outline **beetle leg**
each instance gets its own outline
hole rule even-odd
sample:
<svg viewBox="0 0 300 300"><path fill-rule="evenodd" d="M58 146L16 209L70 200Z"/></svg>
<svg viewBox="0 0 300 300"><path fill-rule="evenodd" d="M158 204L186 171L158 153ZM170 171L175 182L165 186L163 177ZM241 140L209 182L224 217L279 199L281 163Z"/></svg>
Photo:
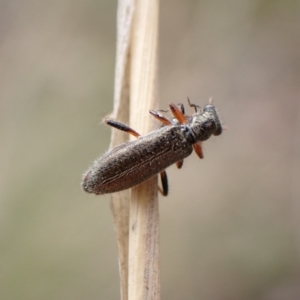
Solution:
<svg viewBox="0 0 300 300"><path fill-rule="evenodd" d="M161 122L166 125L171 125L172 123L171 121L161 114L160 113L159 111L150 110L149 113Z"/></svg>
<svg viewBox="0 0 300 300"><path fill-rule="evenodd" d="M187 122L187 121L183 113L182 112L175 104L171 103L169 106L171 111L174 116L178 121L181 124L186 124Z"/></svg>
<svg viewBox="0 0 300 300"><path fill-rule="evenodd" d="M139 136L140 138L140 134L138 133L134 130L128 126L124 124L113 120L105 119L106 124L107 124L115 128L128 133L138 138Z"/></svg>
<svg viewBox="0 0 300 300"><path fill-rule="evenodd" d="M183 104L181 103L177 104L177 105L180 109L180 110L184 116L185 114L185 109Z"/></svg>
<svg viewBox="0 0 300 300"><path fill-rule="evenodd" d="M169 110L165 110L159 109L161 110L157 110L155 111L167 113L168 111Z"/></svg>
<svg viewBox="0 0 300 300"><path fill-rule="evenodd" d="M194 108L196 113L201 113L201 109L199 105L193 104L191 103L189 98L187 98L189 105L189 106Z"/></svg>
<svg viewBox="0 0 300 300"><path fill-rule="evenodd" d="M162 188L161 189L158 185L158 189L159 191L163 196L167 196L168 194L168 182L167 175L165 170L164 170L160 172Z"/></svg>
<svg viewBox="0 0 300 300"><path fill-rule="evenodd" d="M181 161L177 161L176 164L178 169L180 169L181 168L183 164L183 160L179 160Z"/></svg>
<svg viewBox="0 0 300 300"><path fill-rule="evenodd" d="M200 159L201 159L205 156L203 156L202 146L200 142L199 142L195 144L193 144L193 146L194 150Z"/></svg>

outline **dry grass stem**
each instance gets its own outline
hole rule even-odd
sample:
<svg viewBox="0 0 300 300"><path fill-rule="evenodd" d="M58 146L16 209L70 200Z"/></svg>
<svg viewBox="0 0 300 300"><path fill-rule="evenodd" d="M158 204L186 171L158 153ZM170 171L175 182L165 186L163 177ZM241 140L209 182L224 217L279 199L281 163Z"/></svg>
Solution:
<svg viewBox="0 0 300 300"><path fill-rule="evenodd" d="M155 177L132 189L130 204L129 250L129 291L128 289L129 300L153 300L160 299L159 270L159 232L158 228L159 222L159 217L157 193L157 178ZM149 109L157 107L157 53L158 31L158 1L142 0L136 2L132 34L131 61L130 100L130 126L138 130L140 134L146 134L153 129L153 121L149 113Z"/></svg>
<svg viewBox="0 0 300 300"><path fill-rule="evenodd" d="M134 8L134 0L120 0L118 5L117 28L117 47L116 62L115 81L113 118L122 122L129 123L129 95L130 53L131 32ZM129 207L130 191L126 190L127 191L118 192L111 195L111 208L113 215L115 232L117 241L121 290L121 300L128 300L128 243L129 239L128 235L129 223ZM125 133L118 130L112 130L112 134L110 148L111 149L118 145L123 143L129 139L128 134Z"/></svg>
<svg viewBox="0 0 300 300"><path fill-rule="evenodd" d="M114 105L113 118L129 124L141 134L145 134L153 129L153 121L150 117L149 109L158 108L157 91L157 52L158 30L158 1L141 0L131 1L121 0L118 6L118 31L116 72ZM159 270L159 255L158 246L159 234L158 227L159 221L157 191L157 178L155 177L132 189L130 201L130 192L126 191L113 194L111 204L113 214L119 254L119 260L121 283L121 294L122 300L137 300L149 299L153 300L160 299ZM117 130L112 130L111 148L127 140L128 136Z"/></svg>

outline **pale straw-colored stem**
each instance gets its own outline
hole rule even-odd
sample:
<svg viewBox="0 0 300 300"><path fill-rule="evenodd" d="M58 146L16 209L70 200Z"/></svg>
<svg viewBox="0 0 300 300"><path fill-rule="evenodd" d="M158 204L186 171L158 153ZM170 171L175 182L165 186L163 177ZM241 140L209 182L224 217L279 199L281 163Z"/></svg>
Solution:
<svg viewBox="0 0 300 300"><path fill-rule="evenodd" d="M155 300L160 299L159 266L159 215L157 193L157 177L155 177L132 189L130 208L129 247L129 291L128 289L129 300ZM130 117L130 125L142 134L146 134L153 129L153 119L149 113L149 109L157 108L157 54L158 32L158 0L137 0L135 10L132 35L131 60L131 94Z"/></svg>
<svg viewBox="0 0 300 300"><path fill-rule="evenodd" d="M130 93L129 89L130 75L130 50L132 23L135 3L134 0L119 0L118 6L117 23L117 42L116 65L115 76L114 99L114 106L111 118L127 124L129 123L129 105ZM128 258L129 228L129 212L130 190L120 192L114 193L111 196L111 208L113 216L115 232L117 241L120 281L121 300L128 300ZM110 149L112 149L116 146L123 143L129 139L129 135L119 130L112 130Z"/></svg>
<svg viewBox="0 0 300 300"><path fill-rule="evenodd" d="M118 33L115 90L113 117L118 120L127 123L129 118L129 125L143 135L152 130L154 123L149 114L149 109L154 109L158 107L157 90L157 53L158 31L158 0L120 0L118 10ZM159 221L157 191L157 178L155 177L132 189L130 201L128 200L130 193L126 191L113 194L111 205L113 213L118 246L121 283L121 292L122 300L156 300L160 299L159 268ZM113 130L111 148L123 142L127 138L120 132Z"/></svg>

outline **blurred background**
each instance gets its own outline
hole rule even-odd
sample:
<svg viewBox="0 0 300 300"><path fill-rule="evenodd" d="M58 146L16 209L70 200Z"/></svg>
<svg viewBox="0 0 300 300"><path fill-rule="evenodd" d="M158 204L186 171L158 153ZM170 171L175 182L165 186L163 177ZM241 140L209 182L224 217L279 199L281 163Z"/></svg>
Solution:
<svg viewBox="0 0 300 300"><path fill-rule="evenodd" d="M166 109L169 102L184 103L188 95L195 104L204 105L212 96L227 129L222 136L213 138L204 144L205 159L200 161L195 154L186 159L181 170L172 165L168 170L170 194L167 198L160 197L161 259L162 299L259 300L300 299L300 85L300 1L263 0L195 1L161 0L160 29L160 74L159 91L161 108ZM87 195L80 188L81 176L93 160L106 151L109 145L110 129L100 122L112 109L115 56L116 20L117 2L108 0L14 1L0 1L0 208L0 296L1 300L22 299L119 299L119 285L117 253L108 196Z"/></svg>

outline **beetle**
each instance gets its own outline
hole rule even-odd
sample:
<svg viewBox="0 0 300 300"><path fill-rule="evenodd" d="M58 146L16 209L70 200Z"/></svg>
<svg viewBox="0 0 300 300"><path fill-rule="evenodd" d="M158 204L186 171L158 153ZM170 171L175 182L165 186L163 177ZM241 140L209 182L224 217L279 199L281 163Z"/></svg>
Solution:
<svg viewBox="0 0 300 300"><path fill-rule="evenodd" d="M137 140L131 141L121 144L94 161L92 165L84 175L82 185L84 191L98 195L107 193L111 193L127 189L139 184L160 173L162 186L159 190L166 197L168 193L168 183L165 169L176 162L178 169L182 167L183 161L194 150L200 159L204 158L201 143L210 138L211 135L217 136L222 133L222 125L216 109L211 100L204 107L202 112L200 106L191 103L188 98L188 105L194 108L195 113L191 115L186 115L183 104L176 105L172 103L168 105L174 118L168 119L159 111L150 110L150 114L164 124L158 129L153 131L146 135L142 136L130 127L122 123L109 119L104 120L109 125L137 137Z"/></svg>

